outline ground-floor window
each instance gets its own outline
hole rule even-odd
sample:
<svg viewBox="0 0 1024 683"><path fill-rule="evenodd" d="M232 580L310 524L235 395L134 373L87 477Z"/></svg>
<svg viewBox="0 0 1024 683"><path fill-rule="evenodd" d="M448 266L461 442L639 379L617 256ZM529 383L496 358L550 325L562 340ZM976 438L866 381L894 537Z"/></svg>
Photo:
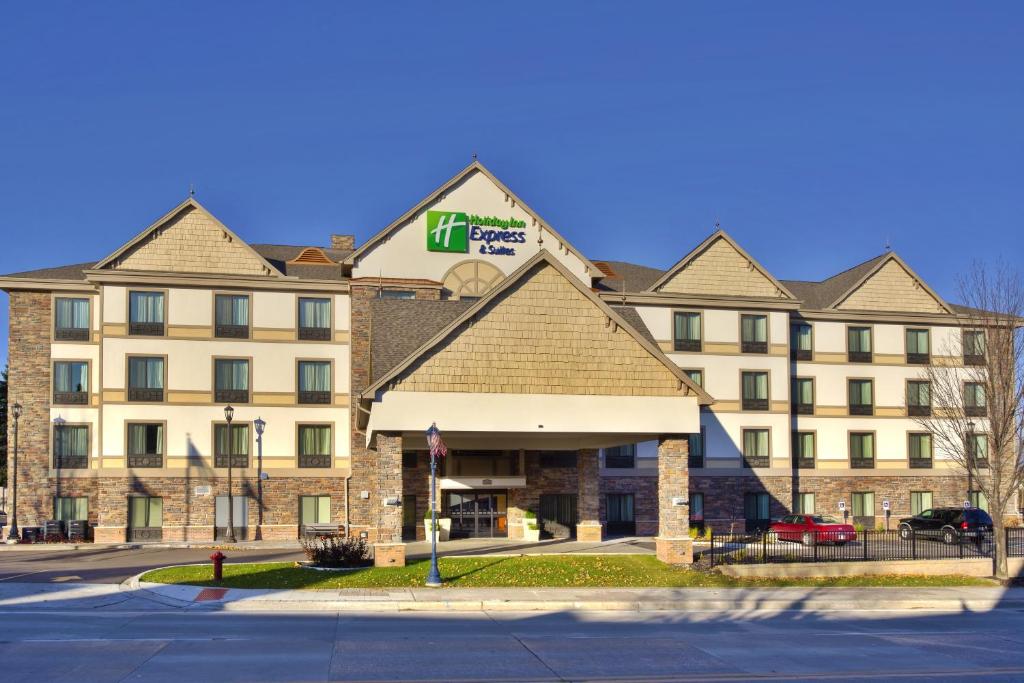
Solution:
<svg viewBox="0 0 1024 683"><path fill-rule="evenodd" d="M919 515L923 511L933 508L933 502L932 492L920 491L912 491L910 495L911 509L911 515Z"/></svg>
<svg viewBox="0 0 1024 683"><path fill-rule="evenodd" d="M873 517L875 514L874 492L854 492L852 495L852 513L854 518L863 517Z"/></svg>
<svg viewBox="0 0 1024 683"><path fill-rule="evenodd" d="M542 529L547 534L557 538L566 538L575 533L575 527L578 522L578 498L576 494L541 494L539 498L539 518Z"/></svg>
<svg viewBox="0 0 1024 683"><path fill-rule="evenodd" d="M815 493L798 493L796 497L796 508L795 512L799 514L815 514Z"/></svg>
<svg viewBox="0 0 1024 683"><path fill-rule="evenodd" d="M703 528L704 522L704 494L697 492L690 492L690 504L689 509L690 523L691 527Z"/></svg>
<svg viewBox="0 0 1024 683"><path fill-rule="evenodd" d="M329 524L331 520L331 498L327 495L318 495L316 496L300 496L300 525L304 526L318 524Z"/></svg>
<svg viewBox="0 0 1024 683"><path fill-rule="evenodd" d="M619 493L617 494L608 494L606 498L607 514L607 529L609 534L623 534L632 535L636 533L634 506L634 494L630 493L626 494Z"/></svg>
<svg viewBox="0 0 1024 683"><path fill-rule="evenodd" d="M160 540L162 536L162 498L145 496L133 496L128 499L129 508L128 525L129 540Z"/></svg>
<svg viewBox="0 0 1024 683"><path fill-rule="evenodd" d="M744 494L744 510L746 525L746 531L750 532L767 529L770 522L770 498L767 493L749 492Z"/></svg>
<svg viewBox="0 0 1024 683"><path fill-rule="evenodd" d="M88 497L55 497L54 502L54 519L65 522L79 520L88 520Z"/></svg>
<svg viewBox="0 0 1024 683"><path fill-rule="evenodd" d="M988 510L988 500L983 491L971 491L969 499L972 507L981 509L987 512Z"/></svg>
<svg viewBox="0 0 1024 683"><path fill-rule="evenodd" d="M248 540L248 496L231 496L232 508L232 521L236 540ZM223 538L227 536L228 518L228 496L217 496L215 503L215 538Z"/></svg>

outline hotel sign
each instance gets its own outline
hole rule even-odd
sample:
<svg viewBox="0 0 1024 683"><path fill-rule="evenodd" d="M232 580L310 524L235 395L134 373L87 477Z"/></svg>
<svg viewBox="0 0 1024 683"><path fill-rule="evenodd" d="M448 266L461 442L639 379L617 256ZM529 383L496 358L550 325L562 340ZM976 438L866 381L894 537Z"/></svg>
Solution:
<svg viewBox="0 0 1024 683"><path fill-rule="evenodd" d="M468 253L472 244L474 251L484 255L515 255L515 246L505 246L526 243L525 221L512 218L502 218L494 216L482 216L452 211L427 211L427 250L433 252Z"/></svg>

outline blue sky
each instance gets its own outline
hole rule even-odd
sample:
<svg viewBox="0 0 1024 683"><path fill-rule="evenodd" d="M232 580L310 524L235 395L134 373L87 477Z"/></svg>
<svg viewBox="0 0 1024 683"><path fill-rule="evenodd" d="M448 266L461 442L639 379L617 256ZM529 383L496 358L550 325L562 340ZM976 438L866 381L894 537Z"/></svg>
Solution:
<svg viewBox="0 0 1024 683"><path fill-rule="evenodd" d="M1021 255L1022 159L1024 155L1024 6L1019 3L492 3L333 3L10 3L5 3L0 37L0 273L100 259L185 197L191 182L204 205L248 241L324 244L330 232L355 232L361 243L470 161L472 152L587 255L667 267L707 235L717 220L778 278L819 279L882 252L887 240L941 294L955 299L955 278L971 261ZM6 300L0 325L6 337Z"/></svg>

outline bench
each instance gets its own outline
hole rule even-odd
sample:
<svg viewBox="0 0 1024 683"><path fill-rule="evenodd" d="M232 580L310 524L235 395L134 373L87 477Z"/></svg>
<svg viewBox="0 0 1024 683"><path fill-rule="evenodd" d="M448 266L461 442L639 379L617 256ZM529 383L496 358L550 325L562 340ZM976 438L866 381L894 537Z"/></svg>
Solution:
<svg viewBox="0 0 1024 683"><path fill-rule="evenodd" d="M302 527L302 536L307 538L316 537L323 537L338 536L340 533L340 525L336 524L307 524Z"/></svg>

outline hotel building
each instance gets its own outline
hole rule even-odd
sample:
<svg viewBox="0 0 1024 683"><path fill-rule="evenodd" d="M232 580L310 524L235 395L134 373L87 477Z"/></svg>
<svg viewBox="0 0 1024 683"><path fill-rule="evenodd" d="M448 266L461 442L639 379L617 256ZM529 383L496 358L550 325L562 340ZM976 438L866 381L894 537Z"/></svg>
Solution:
<svg viewBox="0 0 1024 683"><path fill-rule="evenodd" d="M476 161L366 242L336 234L324 245L249 244L190 197L103 260L0 276L10 299L10 403L19 402L18 513L22 528L53 519L88 519L97 541L211 540L227 527L227 465L233 466L234 526L243 538L295 538L306 528L336 528L369 538L378 564L403 564L405 540L423 536L429 498L429 469L424 431L436 422L450 450L439 472L439 507L457 535L522 537L533 512L547 534L594 540L613 534L655 535L659 557L672 563L690 560L690 524L722 530L754 528L790 511L845 514L870 527L883 520L883 501L895 517L939 505L959 505L968 494L966 478L913 419L932 408L923 363L973 364L984 340L957 305L944 301L895 253L887 252L818 283L777 279L727 234L718 229L667 270L587 257ZM977 395L979 421L984 419L984 395Z"/></svg>

